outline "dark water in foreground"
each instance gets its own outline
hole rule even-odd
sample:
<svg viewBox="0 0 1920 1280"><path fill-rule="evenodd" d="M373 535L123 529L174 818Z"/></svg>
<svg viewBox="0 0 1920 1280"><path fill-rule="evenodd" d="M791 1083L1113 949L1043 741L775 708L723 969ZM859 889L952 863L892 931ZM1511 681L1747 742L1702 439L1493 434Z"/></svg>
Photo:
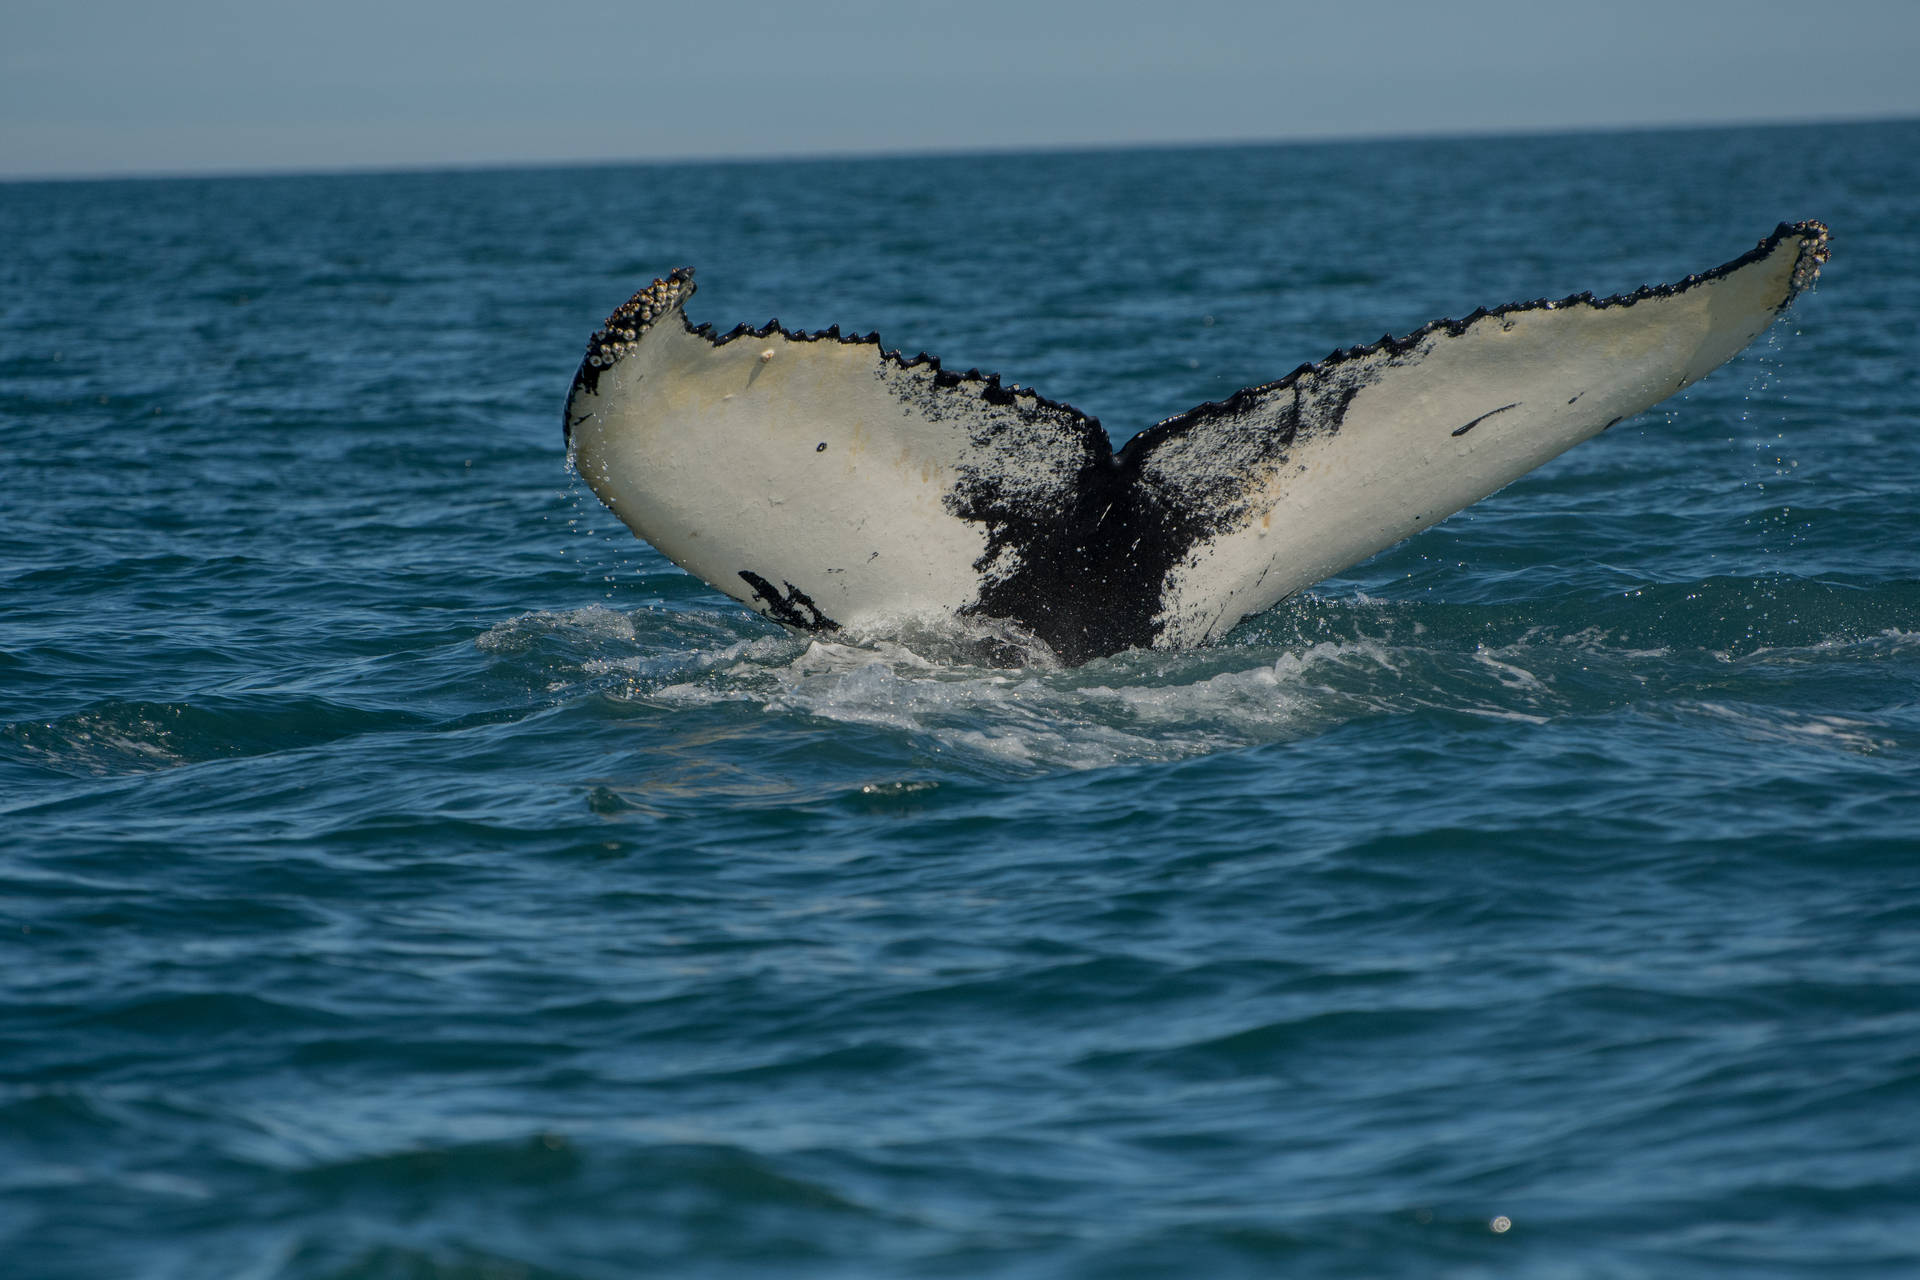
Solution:
<svg viewBox="0 0 1920 1280"><path fill-rule="evenodd" d="M0 1254L20 1277L1239 1276L1920 1275L1920 373L1920 124L1533 139L800 164L0 186ZM806 646L673 569L607 517L563 469L558 407L588 332L633 289L680 262L702 268L696 320L842 324L990 370L1101 415L1119 435L1343 345L1514 298L1623 289L1714 265L1798 217L1830 221L1836 250L1822 286L1735 366L1466 513L1192 654L1127 655L1068 672L961 667L902 647Z"/></svg>

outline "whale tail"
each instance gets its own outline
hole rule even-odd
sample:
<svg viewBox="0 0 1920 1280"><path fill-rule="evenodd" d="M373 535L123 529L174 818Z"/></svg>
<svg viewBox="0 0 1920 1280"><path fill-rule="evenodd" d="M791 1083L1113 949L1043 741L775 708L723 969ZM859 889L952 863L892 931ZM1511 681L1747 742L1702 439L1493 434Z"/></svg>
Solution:
<svg viewBox="0 0 1920 1280"><path fill-rule="evenodd" d="M1815 278L1829 251L1826 227L1806 222L1782 226L1747 254L1699 275L1622 295L1507 304L1335 354L1154 425L1116 451L1097 421L1025 388L882 349L877 334L791 333L774 324L720 334L684 318L693 272L681 268L633 296L594 334L565 406L572 461L594 492L632 529L680 566L797 631L881 630L910 621L969 615L1015 622L1072 664L1133 647L1196 645L1216 638L1244 618L1437 522L1585 440L1692 384L1745 348Z"/></svg>

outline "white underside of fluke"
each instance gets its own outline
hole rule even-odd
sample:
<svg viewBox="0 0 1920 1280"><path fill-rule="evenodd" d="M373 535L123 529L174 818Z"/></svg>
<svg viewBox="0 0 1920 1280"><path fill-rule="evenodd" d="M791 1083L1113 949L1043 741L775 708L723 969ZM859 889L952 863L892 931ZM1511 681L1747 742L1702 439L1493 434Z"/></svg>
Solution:
<svg viewBox="0 0 1920 1280"><path fill-rule="evenodd" d="M661 325L600 380L598 396L581 399L591 416L574 428L574 461L581 475L615 514L689 572L766 611L741 571L804 594L819 612L844 626L867 629L909 614L936 615L956 613L978 595L977 562L986 550L986 531L944 510L968 444L965 432L912 411L895 394L875 349L832 341L796 341L779 332L715 344L676 321Z"/></svg>
<svg viewBox="0 0 1920 1280"><path fill-rule="evenodd" d="M1070 408L974 374L955 376L928 358L906 363L871 339L742 330L717 338L683 319L691 273L679 271L637 295L596 335L566 408L575 467L618 517L676 564L795 629L873 631L964 614L1009 619L1073 662L1136 645L1183 646L1214 639L1244 617L1419 531L1704 376L1746 347L1812 279L1826 255L1826 228L1809 223L1783 227L1751 253L1704 275L1614 299L1527 303L1428 326L1405 340L1345 352L1145 430L1116 456L1097 425Z"/></svg>

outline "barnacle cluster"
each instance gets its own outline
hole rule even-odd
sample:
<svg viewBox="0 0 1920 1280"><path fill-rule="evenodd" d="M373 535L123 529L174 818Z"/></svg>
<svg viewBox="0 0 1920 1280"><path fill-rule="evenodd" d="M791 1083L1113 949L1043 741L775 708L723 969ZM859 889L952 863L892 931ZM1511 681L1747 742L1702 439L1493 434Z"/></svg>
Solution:
<svg viewBox="0 0 1920 1280"><path fill-rule="evenodd" d="M602 327L590 337L586 362L592 369L610 367L631 351L655 320L670 314L685 303L695 291L692 268L683 267L675 270L634 295L607 318Z"/></svg>
<svg viewBox="0 0 1920 1280"><path fill-rule="evenodd" d="M1807 236L1797 257L1790 285L1790 298L1814 284L1822 265L1830 258L1830 240L1828 228L1820 222L1805 222L1792 229Z"/></svg>

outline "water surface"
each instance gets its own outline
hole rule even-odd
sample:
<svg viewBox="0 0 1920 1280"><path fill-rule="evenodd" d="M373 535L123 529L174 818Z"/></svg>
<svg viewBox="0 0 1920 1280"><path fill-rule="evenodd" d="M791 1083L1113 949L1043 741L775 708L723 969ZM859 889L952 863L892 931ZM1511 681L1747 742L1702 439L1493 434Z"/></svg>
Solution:
<svg viewBox="0 0 1920 1280"><path fill-rule="evenodd" d="M1920 124L1512 139L530 171L0 185L0 1144L0 1246L23 1277L1908 1275L1920 1268L1920 543L1917 533ZM990 370L1101 417L1116 437L1344 346L1489 304L1673 279L1739 254L1784 218L1828 220L1836 249L1821 286L1733 366L1473 508L1189 654L1130 653L1071 670L971 666L935 645L803 643L679 572L618 525L564 469L559 407L589 331L635 288L680 263L701 269L694 319L879 330L888 345Z"/></svg>

